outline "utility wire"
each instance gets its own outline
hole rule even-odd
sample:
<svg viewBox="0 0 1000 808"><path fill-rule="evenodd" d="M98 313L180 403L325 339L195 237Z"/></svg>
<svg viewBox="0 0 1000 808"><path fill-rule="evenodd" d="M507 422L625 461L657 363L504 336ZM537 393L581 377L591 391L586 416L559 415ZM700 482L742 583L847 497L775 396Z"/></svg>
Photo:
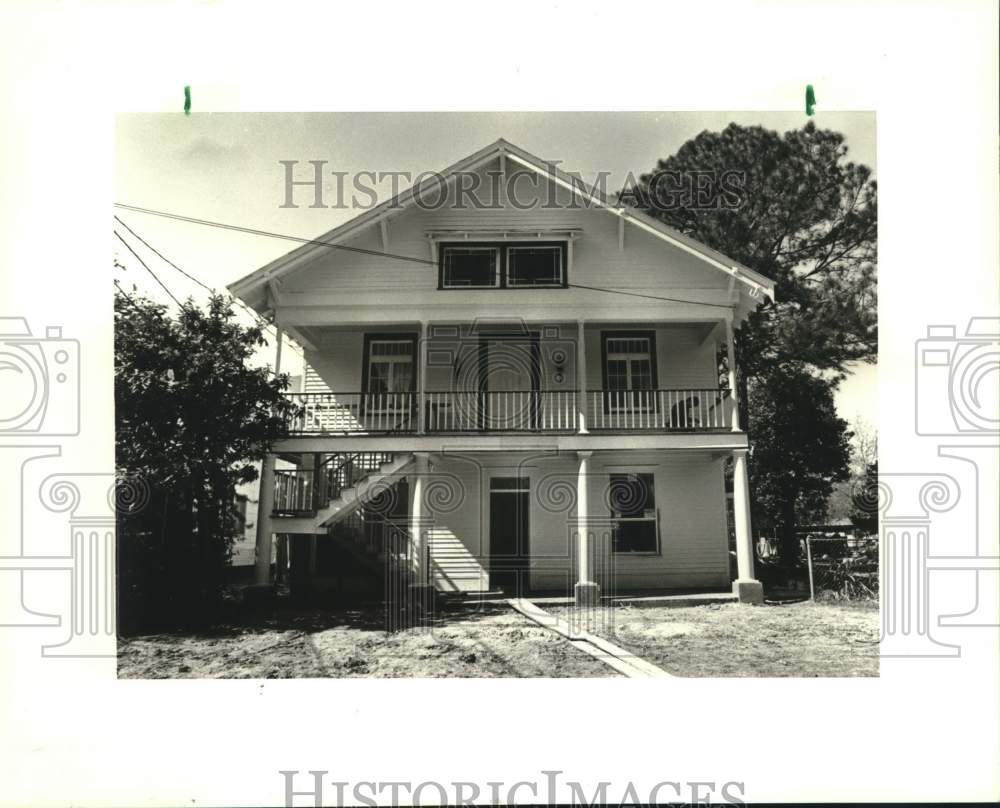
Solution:
<svg viewBox="0 0 1000 808"><path fill-rule="evenodd" d="M135 238L166 263L175 269L183 275L207 291L214 294L215 290L211 288L167 258L139 235L128 225L115 214L114 219L131 234Z"/></svg>
<svg viewBox="0 0 1000 808"><path fill-rule="evenodd" d="M332 249L338 249L397 260L403 260L426 265L437 266L436 262L412 256L405 256L376 250L359 248L315 239L309 239L268 231L180 215L168 212L128 205L123 203L115 203L116 207L150 215L223 229L292 241L307 245L323 246ZM709 303L701 301L631 292L608 288L569 283L569 287L610 294L615 294L667 302L680 303L726 309L732 309L730 305Z"/></svg>
<svg viewBox="0 0 1000 808"><path fill-rule="evenodd" d="M570 283L568 287L613 294L616 294L669 302L684 303L703 306L731 309L732 305L720 304L714 304L705 302L668 297L611 289L583 285Z"/></svg>
<svg viewBox="0 0 1000 808"><path fill-rule="evenodd" d="M216 294L216 290L210 287L166 257L144 239L115 214L115 220L120 224L134 237L167 264L211 294ZM229 299L236 303L258 322L264 329L273 328L277 336L277 327L267 321L255 311L237 298L227 293ZM291 346L303 359L305 354L295 346Z"/></svg>
<svg viewBox="0 0 1000 808"><path fill-rule="evenodd" d="M179 221L215 227L255 235L266 236L308 245L310 244L335 249L393 259L436 265L432 260L396 254L313 239L308 239L280 233L202 219L151 209L133 206L122 203L114 203L115 207L136 212L159 216Z"/></svg>
<svg viewBox="0 0 1000 808"><path fill-rule="evenodd" d="M149 273L160 286L174 301L179 307L183 305L173 294L165 284L159 278L153 271L121 236L116 230L114 234L129 251Z"/></svg>

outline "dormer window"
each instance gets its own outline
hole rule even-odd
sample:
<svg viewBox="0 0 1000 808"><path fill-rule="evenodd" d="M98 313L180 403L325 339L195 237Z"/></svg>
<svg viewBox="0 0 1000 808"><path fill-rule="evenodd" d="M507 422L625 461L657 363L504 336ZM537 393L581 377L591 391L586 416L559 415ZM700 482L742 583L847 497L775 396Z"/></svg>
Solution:
<svg viewBox="0 0 1000 808"><path fill-rule="evenodd" d="M544 245L517 245L509 247L506 252L507 286L512 287L558 287L563 285L564 275L563 244L546 244Z"/></svg>
<svg viewBox="0 0 1000 808"><path fill-rule="evenodd" d="M442 288L468 288L495 287L499 286L500 249L492 246L467 246L447 245L442 248Z"/></svg>
<svg viewBox="0 0 1000 808"><path fill-rule="evenodd" d="M440 289L495 288L563 288L567 286L566 253L566 242L540 242L463 243L443 243L439 245Z"/></svg>

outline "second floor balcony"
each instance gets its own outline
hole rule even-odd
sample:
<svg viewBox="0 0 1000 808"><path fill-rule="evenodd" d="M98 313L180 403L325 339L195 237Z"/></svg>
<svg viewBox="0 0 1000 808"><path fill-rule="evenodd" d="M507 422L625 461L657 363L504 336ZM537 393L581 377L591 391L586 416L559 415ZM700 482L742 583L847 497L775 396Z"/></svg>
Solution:
<svg viewBox="0 0 1000 808"><path fill-rule="evenodd" d="M443 435L533 433L560 434L733 431L734 425L731 385L720 384L719 364L720 338L726 331L716 322L578 323L522 323L394 324L383 328L317 327L308 332L313 349L307 351L308 364L301 391L289 395L295 406L288 422L290 436Z"/></svg>
<svg viewBox="0 0 1000 808"><path fill-rule="evenodd" d="M368 435L402 433L452 434L461 433L569 433L581 431L718 431L731 429L731 392L725 388L593 390L583 392L562 390L521 390L393 392L342 392L290 394L296 408L288 424L291 435Z"/></svg>

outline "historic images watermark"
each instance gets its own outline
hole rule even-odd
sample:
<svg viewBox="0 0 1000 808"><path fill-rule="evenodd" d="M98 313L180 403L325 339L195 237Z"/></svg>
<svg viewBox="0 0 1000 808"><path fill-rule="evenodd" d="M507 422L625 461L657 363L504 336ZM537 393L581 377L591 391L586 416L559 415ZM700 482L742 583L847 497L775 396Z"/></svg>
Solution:
<svg viewBox="0 0 1000 808"><path fill-rule="evenodd" d="M658 805L680 803L694 805L744 805L745 782L732 780L726 782L665 779L648 785L629 781L623 784L603 780L584 784L574 780L561 780L562 770L541 770L535 779L510 782L500 780L480 782L472 781L347 781L328 778L329 770L278 770L283 779L284 805L288 808L296 806L396 805L552 805L563 804L587 806L606 805Z"/></svg>
<svg viewBox="0 0 1000 808"><path fill-rule="evenodd" d="M413 204L424 210L452 209L495 210L510 208L522 211L561 209L587 209L607 203L609 197L615 204L661 211L736 209L744 203L746 172L738 170L713 170L683 171L663 169L638 177L630 171L618 187L611 187L612 171L598 171L590 180L578 172L563 172L558 169L559 161L547 161L547 175L532 170L500 171L459 171L454 173L362 170L353 172L331 169L327 160L281 160L283 185L282 208L318 208L368 210L377 206L380 198L390 200L389 210L402 208L397 199L403 189L414 189ZM573 189L572 195L560 194L558 185L549 180L557 175Z"/></svg>

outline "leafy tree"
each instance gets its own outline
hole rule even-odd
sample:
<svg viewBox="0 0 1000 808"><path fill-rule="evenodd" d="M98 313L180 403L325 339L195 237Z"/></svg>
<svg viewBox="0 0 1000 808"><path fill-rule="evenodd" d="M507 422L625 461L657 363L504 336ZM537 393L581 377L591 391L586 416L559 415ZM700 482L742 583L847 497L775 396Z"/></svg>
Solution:
<svg viewBox="0 0 1000 808"><path fill-rule="evenodd" d="M749 464L759 527L781 526L786 560L797 546L794 529L797 517L813 519L824 513L830 486L844 475L844 424L833 414L832 388L853 361L874 361L877 355L877 186L869 167L849 161L843 135L811 123L783 134L758 126L730 125L720 132L703 131L621 193L621 199L774 280L777 303L768 302L750 314L735 336L741 421L755 449ZM702 177L721 186L726 175L730 184L705 204L697 197ZM734 192L733 176L740 180Z"/></svg>
<svg viewBox="0 0 1000 808"><path fill-rule="evenodd" d="M800 515L826 502L832 492L834 483L847 479L850 456L850 433L845 422L836 415L833 398L833 383L814 374L803 366L784 363L765 375L761 374L750 388L750 406L757 418L755 430L750 437L752 462L750 466L751 482L755 491L755 525L778 532L781 561L792 566L798 561L799 545L796 529Z"/></svg>
<svg viewBox="0 0 1000 808"><path fill-rule="evenodd" d="M876 461L867 466L864 477L859 480L855 480L852 486L852 508L849 517L853 525L868 534L878 533L878 465Z"/></svg>
<svg viewBox="0 0 1000 808"><path fill-rule="evenodd" d="M636 187L623 191L622 198L677 229L775 280L777 303L758 308L739 329L735 345L744 410L748 380L781 365L803 363L834 377L844 374L846 364L857 360L874 361L877 352L876 257L877 186L868 167L848 161L843 135L809 124L783 134L757 126L745 127L733 123L721 132L704 132L682 145L675 155L658 161L655 171L642 175ZM718 198L722 204L737 196L739 204L697 205L696 186L699 171L708 177L743 176L740 190ZM689 179L694 192L672 193L678 176Z"/></svg>
<svg viewBox="0 0 1000 808"><path fill-rule="evenodd" d="M850 425L853 435L851 443L852 453L849 479L836 484L828 502L829 515L832 520L839 522L847 521L869 533L877 532L877 437L873 427L862 419L857 419Z"/></svg>
<svg viewBox="0 0 1000 808"><path fill-rule="evenodd" d="M255 463L283 433L290 405L281 393L287 386L287 377L269 378L270 370L246 365L254 350L265 344L261 326L242 327L226 299L213 295L204 310L188 299L175 318L159 303L120 291L115 294L115 381L116 465L119 475L143 489L141 508L119 510L120 591L133 610L148 619L195 617L214 602L220 593L236 529L235 486L257 478Z"/></svg>

